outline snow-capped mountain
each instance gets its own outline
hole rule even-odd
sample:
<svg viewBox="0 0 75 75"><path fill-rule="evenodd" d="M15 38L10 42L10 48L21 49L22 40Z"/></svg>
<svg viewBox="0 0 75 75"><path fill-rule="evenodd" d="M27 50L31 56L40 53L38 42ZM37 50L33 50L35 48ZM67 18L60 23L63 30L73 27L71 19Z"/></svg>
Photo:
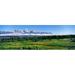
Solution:
<svg viewBox="0 0 75 75"><path fill-rule="evenodd" d="M30 31L22 30L16 30L12 31L0 31L0 36L27 36L25 35L29 36L31 35L38 36L45 36L52 35L52 33L50 32L39 32L31 30Z"/></svg>

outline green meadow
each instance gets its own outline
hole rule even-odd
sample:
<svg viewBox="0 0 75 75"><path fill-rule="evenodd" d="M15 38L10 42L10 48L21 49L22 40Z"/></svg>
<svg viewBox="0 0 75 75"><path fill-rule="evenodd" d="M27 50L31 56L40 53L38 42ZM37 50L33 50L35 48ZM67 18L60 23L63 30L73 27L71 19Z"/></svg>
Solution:
<svg viewBox="0 0 75 75"><path fill-rule="evenodd" d="M64 36L60 37L56 36L52 37L48 36L50 37L42 36L44 37L22 37L24 38L15 37L11 38L13 37L6 39L0 39L0 50L57 50L55 49L61 50L65 50L63 49L68 50L75 49L75 41L71 39L72 37L71 36L65 37Z"/></svg>

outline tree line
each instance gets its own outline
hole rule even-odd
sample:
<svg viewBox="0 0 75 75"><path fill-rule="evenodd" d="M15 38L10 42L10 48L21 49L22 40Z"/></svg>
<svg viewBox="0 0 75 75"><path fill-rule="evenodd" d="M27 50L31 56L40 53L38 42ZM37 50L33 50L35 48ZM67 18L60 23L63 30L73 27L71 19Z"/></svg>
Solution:
<svg viewBox="0 0 75 75"><path fill-rule="evenodd" d="M10 41L19 40L17 41L28 40L36 41L48 39L50 40L53 39L63 39L68 38L66 39L75 38L75 35L58 35L60 36L55 35L53 36L13 36L1 37L0 35L0 41Z"/></svg>

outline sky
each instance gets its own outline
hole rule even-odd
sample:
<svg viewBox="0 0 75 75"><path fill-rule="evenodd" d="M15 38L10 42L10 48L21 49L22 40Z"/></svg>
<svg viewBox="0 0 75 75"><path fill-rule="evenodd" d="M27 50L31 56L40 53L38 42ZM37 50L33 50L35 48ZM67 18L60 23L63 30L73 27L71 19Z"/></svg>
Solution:
<svg viewBox="0 0 75 75"><path fill-rule="evenodd" d="M50 32L54 34L75 34L75 25L0 25L0 31L7 31L20 30L32 30L37 31Z"/></svg>

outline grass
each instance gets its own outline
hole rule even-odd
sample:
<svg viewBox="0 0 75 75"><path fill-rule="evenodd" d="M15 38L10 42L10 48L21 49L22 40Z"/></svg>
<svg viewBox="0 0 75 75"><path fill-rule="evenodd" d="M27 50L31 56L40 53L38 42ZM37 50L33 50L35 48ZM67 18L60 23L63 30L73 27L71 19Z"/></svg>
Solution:
<svg viewBox="0 0 75 75"><path fill-rule="evenodd" d="M17 50L15 49L23 50L21 49L25 50L23 49L34 50L48 50L53 49L54 50L59 49L63 50L64 49L68 50L66 49L72 49L72 46L75 46L75 42L71 42L67 40L59 39L46 39L35 41L34 41L30 39L20 39L22 40L12 39L14 40L8 39L10 40L0 41L0 49L4 49L2 50L8 49L12 49ZM75 49L74 47L73 49Z"/></svg>

